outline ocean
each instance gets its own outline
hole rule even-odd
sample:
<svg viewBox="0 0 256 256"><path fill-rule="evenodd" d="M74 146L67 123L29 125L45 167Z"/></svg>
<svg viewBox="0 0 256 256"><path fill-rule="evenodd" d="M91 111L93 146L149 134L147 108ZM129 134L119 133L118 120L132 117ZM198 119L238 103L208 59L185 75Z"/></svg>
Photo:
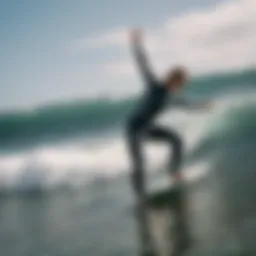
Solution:
<svg viewBox="0 0 256 256"><path fill-rule="evenodd" d="M134 201L129 185L129 161L126 153L124 127L127 116L137 104L138 98L130 97L126 99L112 99L104 98L51 104L24 110L11 111L0 114L0 255L9 256L81 256L114 256L137 255L136 225L133 211ZM210 100L213 104L213 109L182 109L175 107L167 111L159 118L158 122L177 130L184 139L186 152L183 169L187 177L190 201L190 222L195 241L188 255L241 255L240 250L246 250L247 255L256 255L256 247L254 242L256 234L256 153L256 71L252 70L243 71L195 78L184 92L184 96L200 101ZM166 167L168 151L166 145L145 142L145 151L148 189L152 190L166 185Z"/></svg>

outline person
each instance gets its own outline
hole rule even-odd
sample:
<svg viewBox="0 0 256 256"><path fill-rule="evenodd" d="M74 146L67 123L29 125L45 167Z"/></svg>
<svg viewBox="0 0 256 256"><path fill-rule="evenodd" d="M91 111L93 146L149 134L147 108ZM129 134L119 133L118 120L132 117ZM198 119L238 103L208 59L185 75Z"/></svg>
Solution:
<svg viewBox="0 0 256 256"><path fill-rule="evenodd" d="M137 210L140 225L139 229L143 250L151 250L152 242L150 240L147 217L145 211L145 196L146 198L144 179L144 166L141 146L143 139L151 139L168 143L172 149L172 155L168 168L171 178L174 182L174 184L182 181L181 168L183 152L183 143L181 137L174 131L156 124L155 121L156 117L161 113L178 92L186 85L189 80L189 75L187 70L183 67L175 67L168 72L167 73L162 80L156 78L151 68L144 50L142 46L142 32L137 29L131 31L130 36L132 52L136 60L137 64L146 86L143 96L138 108L129 119L127 125L127 129L128 145L130 153L132 165L132 186L138 200L138 212ZM145 253L145 255L151 255L149 251L149 254Z"/></svg>
<svg viewBox="0 0 256 256"><path fill-rule="evenodd" d="M181 137L174 131L158 125L154 122L156 118L170 103L172 97L182 89L188 81L189 79L188 71L182 67L176 67L169 71L162 80L158 80L152 71L149 64L142 45L142 32L137 29L131 31L130 35L132 51L146 85L146 89L138 108L136 110L128 120L127 129L128 143L133 165L132 178L132 184L136 195L141 196L145 195L144 182L144 175L143 160L141 146L142 139L146 138L163 141L169 143L173 150L169 168L170 173L174 182L180 181L182 177L181 176L180 169L182 161L183 149L183 143Z"/></svg>

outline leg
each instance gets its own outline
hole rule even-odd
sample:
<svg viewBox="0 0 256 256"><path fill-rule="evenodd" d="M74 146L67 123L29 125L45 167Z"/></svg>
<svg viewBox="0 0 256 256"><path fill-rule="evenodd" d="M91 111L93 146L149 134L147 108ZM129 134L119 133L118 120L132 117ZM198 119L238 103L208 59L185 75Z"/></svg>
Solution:
<svg viewBox="0 0 256 256"><path fill-rule="evenodd" d="M182 142L179 136L173 131L168 130L164 128L155 126L148 129L147 134L151 139L160 141L164 141L170 144L173 149L172 152L172 157L170 163L170 171L173 175L180 171L180 168L182 163L182 159L183 149Z"/></svg>
<svg viewBox="0 0 256 256"><path fill-rule="evenodd" d="M127 129L128 149L131 162L132 166L131 181L133 189L137 197L145 194L144 181L144 172L143 159L141 145L141 130L132 124L129 124Z"/></svg>

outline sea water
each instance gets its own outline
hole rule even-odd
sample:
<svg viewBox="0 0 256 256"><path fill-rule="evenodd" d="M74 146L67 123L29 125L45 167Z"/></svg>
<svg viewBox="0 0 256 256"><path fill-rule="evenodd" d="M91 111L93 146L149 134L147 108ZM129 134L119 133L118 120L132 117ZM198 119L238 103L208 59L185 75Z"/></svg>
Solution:
<svg viewBox="0 0 256 256"><path fill-rule="evenodd" d="M130 188L128 175L130 168L125 145L124 123L130 112L136 105L137 99L130 98L125 100L114 100L100 99L43 106L28 110L16 110L0 115L0 255L17 256L35 255L39 256L112 255L136 255L138 243L133 209L134 203ZM176 108L166 112L159 120L160 123L177 130L184 139L186 152L183 169L190 187L190 202L192 231L195 239L195 255L215 253L216 248L221 251L229 250L239 252L240 246L252 251L250 255L255 255L256 249L252 239L256 234L256 209L255 205L256 183L256 73L252 70L244 72L200 78L194 81L185 92L185 96L198 100L211 100L214 104L213 109L199 110L187 110ZM166 173L169 149L164 145L145 142L145 150L148 188L158 187L166 183Z"/></svg>

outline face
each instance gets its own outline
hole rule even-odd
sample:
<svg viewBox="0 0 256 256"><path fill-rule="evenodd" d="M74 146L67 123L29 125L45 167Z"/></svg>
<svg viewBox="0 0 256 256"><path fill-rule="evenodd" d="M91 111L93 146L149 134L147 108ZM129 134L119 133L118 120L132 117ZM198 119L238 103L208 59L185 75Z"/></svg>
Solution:
<svg viewBox="0 0 256 256"><path fill-rule="evenodd" d="M188 81L188 77L184 75L183 77L176 78L169 81L169 86L168 84L169 89L175 92L177 92L181 90L182 88L183 90L183 88Z"/></svg>
<svg viewBox="0 0 256 256"><path fill-rule="evenodd" d="M179 90L183 88L188 81L188 78L185 74L182 78L178 79L177 79L176 83L174 83L176 88L178 89L176 90Z"/></svg>

